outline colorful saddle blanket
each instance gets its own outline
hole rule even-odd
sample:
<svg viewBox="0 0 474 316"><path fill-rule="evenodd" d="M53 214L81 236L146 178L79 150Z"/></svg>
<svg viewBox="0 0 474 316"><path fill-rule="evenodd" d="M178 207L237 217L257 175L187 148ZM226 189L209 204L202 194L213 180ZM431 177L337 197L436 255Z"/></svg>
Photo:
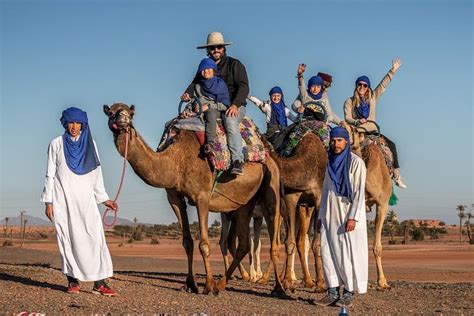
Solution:
<svg viewBox="0 0 474 316"><path fill-rule="evenodd" d="M262 141L257 127L250 118L245 117L240 124L240 131L242 138L242 148L245 162L265 162L268 153ZM231 162L231 155L227 145L227 139L224 127L220 120L218 120L216 134L216 138L212 144L206 150L207 157L214 169L219 171L229 169ZM181 119L176 118L166 123L164 132L157 150L159 152L164 150L173 143L174 139L178 134L180 130L190 130L195 131L197 135L202 134L205 130L205 124L197 117L191 117L193 118Z"/></svg>
<svg viewBox="0 0 474 316"><path fill-rule="evenodd" d="M374 144L379 147L380 151L381 151L386 163L386 164L389 169L391 175L393 171L393 155L390 149L386 143L384 138L381 135L380 137L376 135L365 135L364 139L360 145L361 145L362 150L367 146L371 144Z"/></svg>
<svg viewBox="0 0 474 316"><path fill-rule="evenodd" d="M299 123L291 130L288 136L284 142L281 147L280 154L281 156L286 157L290 156L303 137L308 133L311 132L320 138L326 150L329 148L329 143L330 139L329 132L329 126L324 122L316 120L306 120Z"/></svg>

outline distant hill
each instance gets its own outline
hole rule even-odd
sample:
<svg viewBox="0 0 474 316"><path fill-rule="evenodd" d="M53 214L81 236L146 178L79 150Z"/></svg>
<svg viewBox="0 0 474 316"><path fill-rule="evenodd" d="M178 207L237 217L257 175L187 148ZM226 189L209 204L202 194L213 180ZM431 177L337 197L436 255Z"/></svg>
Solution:
<svg viewBox="0 0 474 316"><path fill-rule="evenodd" d="M27 215L25 213L24 219L27 219L27 226L55 226L49 220ZM8 223L9 226L20 226L20 221L21 219L19 214L17 217L10 217ZM3 226L5 225L5 220L4 218L0 221L0 225Z"/></svg>
<svg viewBox="0 0 474 316"><path fill-rule="evenodd" d="M23 217L27 219L27 226L44 226L51 227L55 225L48 220L32 216L26 215ZM124 218L118 217L116 225L126 225L130 226L134 225L133 221ZM20 221L21 219L19 214L17 217L10 217L8 223L9 226L20 226ZM112 215L108 215L106 219L106 223L110 223L114 220ZM3 218L0 222L0 226L5 226L5 219ZM137 223L141 225L152 226L154 224L145 223Z"/></svg>

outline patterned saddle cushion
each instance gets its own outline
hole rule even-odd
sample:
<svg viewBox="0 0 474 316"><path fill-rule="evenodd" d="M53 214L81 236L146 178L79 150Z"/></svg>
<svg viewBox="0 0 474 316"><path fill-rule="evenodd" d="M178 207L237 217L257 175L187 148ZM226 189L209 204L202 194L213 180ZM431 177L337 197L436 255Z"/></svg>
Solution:
<svg viewBox="0 0 474 316"><path fill-rule="evenodd" d="M261 139L258 129L250 118L245 117L240 124L240 131L242 138L242 150L245 162L264 162L268 154ZM231 164L231 155L227 145L227 139L224 126L219 119L216 131L216 138L212 144L207 148L206 153L209 160L215 170L227 170ZM197 133L205 131L205 124L198 118L179 119L175 118L167 123L157 151L162 151L172 144L175 138L182 129L195 131Z"/></svg>
<svg viewBox="0 0 474 316"><path fill-rule="evenodd" d="M364 139L361 144L361 148L362 150L367 146L371 144L374 144L379 147L380 151L381 151L386 163L387 167L388 167L391 174L392 174L393 170L393 155L390 149L386 143L384 138L382 137L384 136L370 135L365 135Z"/></svg>
<svg viewBox="0 0 474 316"><path fill-rule="evenodd" d="M284 157L290 156L303 137L308 133L311 132L320 138L325 148L328 149L330 137L329 136L329 126L324 122L316 120L307 120L299 123L294 126L289 133L286 139L281 146L280 155Z"/></svg>

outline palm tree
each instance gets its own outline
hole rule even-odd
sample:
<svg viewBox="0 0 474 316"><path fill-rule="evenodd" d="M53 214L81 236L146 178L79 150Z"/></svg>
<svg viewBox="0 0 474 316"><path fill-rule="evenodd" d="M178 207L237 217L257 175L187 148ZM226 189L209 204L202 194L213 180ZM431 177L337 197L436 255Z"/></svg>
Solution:
<svg viewBox="0 0 474 316"><path fill-rule="evenodd" d="M466 208L466 206L464 205L458 205L456 208L457 211L458 209L458 216L460 220L460 226L459 224L460 234L460 244L462 244L462 222L463 220L466 216L464 212Z"/></svg>
<svg viewBox="0 0 474 316"><path fill-rule="evenodd" d="M390 238L390 240L393 244L394 238L394 225L397 225L398 223L398 219L397 215L393 209L387 213L386 220L387 223L389 228Z"/></svg>
<svg viewBox="0 0 474 316"><path fill-rule="evenodd" d="M4 235L5 240L7 237L8 227L9 217L5 217L5 222Z"/></svg>
<svg viewBox="0 0 474 316"><path fill-rule="evenodd" d="M471 207L471 211L465 215L467 219L465 223L466 227L466 229L470 244L473 244L474 242L474 236L472 235L470 219L472 218L470 217L474 217L474 216L472 213L473 207L474 209L474 203Z"/></svg>

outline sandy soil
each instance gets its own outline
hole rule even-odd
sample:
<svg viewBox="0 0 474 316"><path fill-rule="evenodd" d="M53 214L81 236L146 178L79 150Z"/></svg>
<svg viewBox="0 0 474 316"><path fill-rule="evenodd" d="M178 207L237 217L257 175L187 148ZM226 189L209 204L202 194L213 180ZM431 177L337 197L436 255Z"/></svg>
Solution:
<svg viewBox="0 0 474 316"><path fill-rule="evenodd" d="M148 240L119 247L120 238L108 238L109 247L113 257L115 275L109 282L119 293L119 297L109 298L91 295L92 283L83 283L83 292L77 295L69 295L64 292L66 283L60 269L60 260L54 236L49 231L47 240L26 240L23 248L19 248L19 240L14 239L14 247L0 247L0 314L24 312L61 313L168 313L194 313L217 314L225 313L292 314L335 314L339 310L334 307L322 308L312 304L312 299L323 296L300 286L295 293L290 293L290 298L286 300L270 297L271 285L252 285L238 279L231 281L224 292L215 297L201 294L189 294L180 290L185 281L187 268L184 251L179 240L161 239L159 245L151 245ZM368 293L357 297L350 314L370 314L379 313L404 314L411 313L474 314L474 245L455 244L456 236L447 236L436 242L429 241L406 245L384 245L383 262L386 275L392 287L389 291L379 291L375 289L376 272L372 256L370 256L369 279L372 283ZM215 277L224 272L217 240L213 240L211 257ZM200 253L195 249L195 269L201 293L205 277ZM268 260L268 241L264 241L263 262ZM284 256L282 248L281 263Z"/></svg>

